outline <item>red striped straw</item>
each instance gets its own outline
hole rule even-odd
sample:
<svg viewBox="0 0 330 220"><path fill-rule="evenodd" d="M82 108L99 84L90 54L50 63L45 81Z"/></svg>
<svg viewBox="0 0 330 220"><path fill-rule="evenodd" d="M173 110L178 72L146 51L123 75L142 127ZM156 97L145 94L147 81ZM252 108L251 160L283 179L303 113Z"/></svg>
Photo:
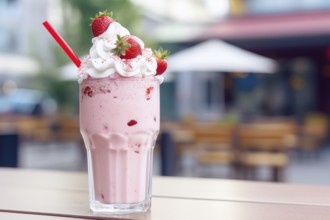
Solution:
<svg viewBox="0 0 330 220"><path fill-rule="evenodd" d="M81 63L80 59L78 57L70 47L64 40L60 35L51 25L48 21L44 21L43 24L44 26L53 37L59 45L64 51L72 61L78 68L80 67Z"/></svg>

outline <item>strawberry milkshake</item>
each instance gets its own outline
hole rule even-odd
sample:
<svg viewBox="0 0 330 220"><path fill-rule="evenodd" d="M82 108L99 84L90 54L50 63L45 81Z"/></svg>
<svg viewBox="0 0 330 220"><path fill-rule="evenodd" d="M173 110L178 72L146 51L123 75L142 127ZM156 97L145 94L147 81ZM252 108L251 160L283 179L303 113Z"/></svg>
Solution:
<svg viewBox="0 0 330 220"><path fill-rule="evenodd" d="M93 20L91 27L94 36L89 54L83 61L79 70L80 98L80 123L81 133L87 150L90 199L90 207L94 212L109 213L122 213L143 212L149 210L151 203L151 184L153 151L159 130L160 117L159 96L159 86L163 80L162 74L166 68L166 59L167 51L160 50L154 53L150 48L145 48L142 40L130 34L128 30L112 19L110 14L101 11Z"/></svg>

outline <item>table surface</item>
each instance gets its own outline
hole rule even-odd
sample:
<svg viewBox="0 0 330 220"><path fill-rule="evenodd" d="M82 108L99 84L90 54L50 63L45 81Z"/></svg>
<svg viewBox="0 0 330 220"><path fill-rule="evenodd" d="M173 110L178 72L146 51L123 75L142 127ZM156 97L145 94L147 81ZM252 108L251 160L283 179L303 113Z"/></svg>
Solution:
<svg viewBox="0 0 330 220"><path fill-rule="evenodd" d="M208 179L169 177L153 177L153 184L152 209L149 213L125 215L95 215L89 210L88 203L87 174L83 173L16 169L8 169L0 168L0 219L11 219L15 220L28 219L62 220L81 219L132 219L163 220L189 219L193 220L208 219L219 219L234 220L238 219L269 220L287 219L292 220L329 219L330 213L330 186L306 185L294 185L277 183L255 182L232 180Z"/></svg>

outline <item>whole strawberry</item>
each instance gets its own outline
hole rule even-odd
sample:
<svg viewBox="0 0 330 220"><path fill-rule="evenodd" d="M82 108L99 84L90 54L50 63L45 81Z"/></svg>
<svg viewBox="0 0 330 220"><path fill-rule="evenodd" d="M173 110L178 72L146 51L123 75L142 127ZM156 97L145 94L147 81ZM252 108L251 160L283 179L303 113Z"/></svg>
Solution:
<svg viewBox="0 0 330 220"><path fill-rule="evenodd" d="M139 55L142 55L142 50L140 45L134 38L134 36L130 35L128 35L121 37L118 35L117 36L116 48L113 49L112 52L118 55L120 58L125 59L131 59L135 58Z"/></svg>
<svg viewBox="0 0 330 220"><path fill-rule="evenodd" d="M158 49L160 50L156 50L155 49L154 54L156 58L157 64L156 75L160 75L164 73L166 71L167 67L167 62L165 58L169 55L169 51L165 50L165 51L161 48Z"/></svg>
<svg viewBox="0 0 330 220"><path fill-rule="evenodd" d="M112 14L111 12L103 11L105 12L100 12L97 14L96 14L94 18L90 18L92 19L91 27L92 31L94 37L97 37L105 32L108 28L110 24L114 21L112 18Z"/></svg>

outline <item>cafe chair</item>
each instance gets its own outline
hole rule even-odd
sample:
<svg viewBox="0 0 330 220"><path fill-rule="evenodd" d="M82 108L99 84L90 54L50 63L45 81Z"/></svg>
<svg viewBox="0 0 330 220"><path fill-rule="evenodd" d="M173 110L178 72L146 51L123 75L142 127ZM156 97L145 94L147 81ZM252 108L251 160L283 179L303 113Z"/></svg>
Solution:
<svg viewBox="0 0 330 220"><path fill-rule="evenodd" d="M237 143L240 153L239 158L239 162L242 168L242 174L245 179L257 180L258 178L257 172L259 168L270 168L271 172L270 180L278 182L280 181L284 181L284 172L285 168L289 162L289 149L296 144L295 129L291 124L282 123L276 124L270 124L264 123L262 124L248 124L240 125L238 129Z"/></svg>
<svg viewBox="0 0 330 220"><path fill-rule="evenodd" d="M224 166L228 168L228 172L225 177L228 178L236 178L235 166L236 158L236 152L234 148L233 142L235 127L234 125L224 125L212 124L210 125L201 125L193 127L192 129L194 136L194 140L193 144L194 154L198 168L200 168L196 170L218 166ZM205 175L205 172L203 172L199 175Z"/></svg>
<svg viewBox="0 0 330 220"><path fill-rule="evenodd" d="M306 153L313 156L317 156L319 151L321 147L324 143L327 137L328 131L328 118L326 115L322 114L311 114L307 116L306 117L303 123L300 127L299 143L298 144L300 150L306 155L305 152Z"/></svg>

